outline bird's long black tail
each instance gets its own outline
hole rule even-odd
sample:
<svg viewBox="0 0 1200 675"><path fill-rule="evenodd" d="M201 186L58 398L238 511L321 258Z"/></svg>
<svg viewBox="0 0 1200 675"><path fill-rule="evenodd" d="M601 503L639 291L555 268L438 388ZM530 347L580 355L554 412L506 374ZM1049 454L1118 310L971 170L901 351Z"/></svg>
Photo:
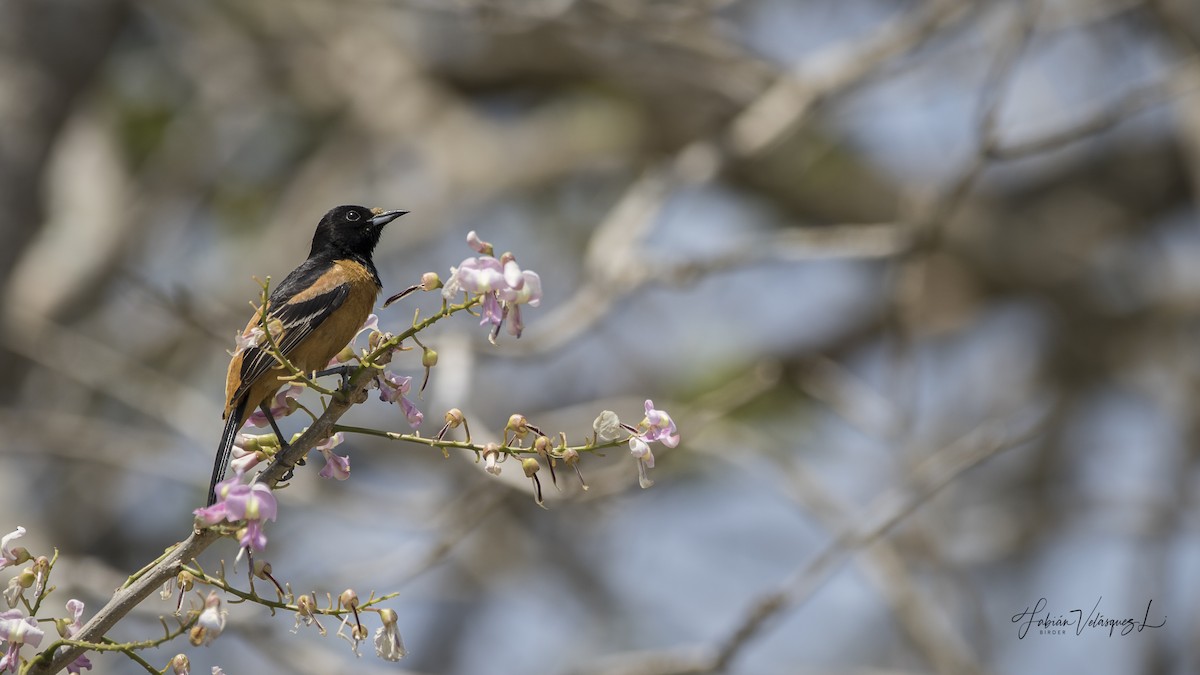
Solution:
<svg viewBox="0 0 1200 675"><path fill-rule="evenodd" d="M245 412L246 402L244 396L242 401L229 413L217 451L211 480L207 495L207 506L212 506L216 500L215 489L217 483L224 479L230 458L234 440L243 422L243 416Z"/></svg>

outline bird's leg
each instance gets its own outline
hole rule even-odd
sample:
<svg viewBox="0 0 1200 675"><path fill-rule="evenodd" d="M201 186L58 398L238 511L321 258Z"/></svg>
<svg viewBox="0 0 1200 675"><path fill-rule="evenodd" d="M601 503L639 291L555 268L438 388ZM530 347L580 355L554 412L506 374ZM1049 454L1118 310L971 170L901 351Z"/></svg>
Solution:
<svg viewBox="0 0 1200 675"><path fill-rule="evenodd" d="M260 405L260 410L263 412L280 443L281 451L287 449L289 445L272 414L268 405L265 402ZM291 479L294 474L293 468L289 468L285 475L281 479L281 481L286 481ZM303 459L297 463L303 465Z"/></svg>
<svg viewBox="0 0 1200 675"><path fill-rule="evenodd" d="M260 404L260 410L263 412L280 443L282 449L286 449L289 445L272 414L270 409L265 401L264 403Z"/></svg>
<svg viewBox="0 0 1200 675"><path fill-rule="evenodd" d="M349 380L351 373L355 370L356 366L346 365L340 365L314 373L314 379L335 374L339 375L341 379L341 384L340 388L344 390L348 389Z"/></svg>

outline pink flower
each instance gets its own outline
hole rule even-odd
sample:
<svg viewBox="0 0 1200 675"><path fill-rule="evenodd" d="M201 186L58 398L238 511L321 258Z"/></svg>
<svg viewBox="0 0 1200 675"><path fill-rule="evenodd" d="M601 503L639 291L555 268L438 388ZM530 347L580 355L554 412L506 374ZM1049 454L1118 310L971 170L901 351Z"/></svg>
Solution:
<svg viewBox="0 0 1200 675"><path fill-rule="evenodd" d="M679 440L675 423L665 411L654 409L652 400L648 399L645 402L645 423L650 427L643 437L648 442L661 442L667 447L672 448L678 446Z"/></svg>
<svg viewBox="0 0 1200 675"><path fill-rule="evenodd" d="M254 437L244 434L239 434L235 439L231 452L232 459L231 466L235 472L245 473L265 459L264 455L257 450L257 446L251 447Z"/></svg>
<svg viewBox="0 0 1200 675"><path fill-rule="evenodd" d="M417 429L423 420L423 415L411 401L404 396L410 392L412 377L408 376L398 376L390 371L386 371L381 375L377 376L376 380L380 390L380 399L389 403L399 403L408 422L413 429Z"/></svg>
<svg viewBox="0 0 1200 675"><path fill-rule="evenodd" d="M65 637L70 638L74 638L83 627L82 616L85 606L83 602L76 599L71 599L66 604L66 608L71 614L73 619L72 623L65 626ZM84 669L90 670L92 667L90 660L84 655L80 655L71 663L67 665L67 672L78 675Z"/></svg>
<svg viewBox="0 0 1200 675"><path fill-rule="evenodd" d="M277 393L270 408L271 416L277 420L293 413L299 406L297 399L305 388L301 385L295 384ZM260 409L256 409L247 419L246 423L260 428L267 427L269 423L266 416Z"/></svg>
<svg viewBox="0 0 1200 675"><path fill-rule="evenodd" d="M275 521L277 514L277 502L270 489L263 483L245 484L241 483L243 472L238 471L235 475L219 483L215 490L217 500L212 506L195 510L194 514L199 522L208 527L224 520L233 523L245 521L246 525L245 532L240 541L240 545L259 551L264 550L267 540L261 524L266 520Z"/></svg>
<svg viewBox="0 0 1200 675"><path fill-rule="evenodd" d="M20 610L14 609L0 612L0 641L6 642L4 656L0 660L0 673L9 670L15 673L20 669L20 649L25 644L29 644L35 647L39 646L44 635L34 619L23 615Z"/></svg>
<svg viewBox="0 0 1200 675"><path fill-rule="evenodd" d="M319 475L325 478L332 478L339 481L346 480L350 474L350 465L348 457L339 455L331 450L344 441L344 433L338 432L313 447L324 456L326 463Z"/></svg>
<svg viewBox="0 0 1200 675"><path fill-rule="evenodd" d="M456 276L463 291L473 294L489 293L506 286L500 262L495 258L487 256L466 259L460 264Z"/></svg>
<svg viewBox="0 0 1200 675"><path fill-rule="evenodd" d="M481 310L481 316L480 325L491 324L495 326L500 325L505 317L504 310L499 299L495 293L487 293L483 299Z"/></svg>
<svg viewBox="0 0 1200 675"><path fill-rule="evenodd" d="M534 272L521 269L510 252L506 253L499 259L493 257L491 245L481 241L473 230L468 237L468 244L483 256L464 259L459 266L451 269L451 275L443 287L443 297L449 301L461 292L482 297L481 324L492 324L490 339L493 343L507 317L513 317L507 331L518 338L524 330L519 305L539 306L542 295L540 277Z"/></svg>

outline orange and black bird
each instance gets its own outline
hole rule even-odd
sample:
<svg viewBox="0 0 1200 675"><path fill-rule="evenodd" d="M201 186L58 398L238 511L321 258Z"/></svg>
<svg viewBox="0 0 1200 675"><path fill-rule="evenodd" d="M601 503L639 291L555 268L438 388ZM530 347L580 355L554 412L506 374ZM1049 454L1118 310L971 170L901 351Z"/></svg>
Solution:
<svg viewBox="0 0 1200 675"><path fill-rule="evenodd" d="M332 208L318 223L308 258L296 268L270 293L267 303L267 322L283 327L277 334L273 331L278 348L299 370L308 373L322 369L351 341L371 312L382 286L372 255L385 225L408 212L348 205ZM226 383L225 425L217 451L207 502L210 506L216 501L215 487L224 477L236 435L254 409L262 409L281 443L287 444L270 412L271 399L286 381L278 378L291 374L268 352L264 345L248 347L237 352L229 365ZM247 334L262 321L261 313L255 312L243 334Z"/></svg>

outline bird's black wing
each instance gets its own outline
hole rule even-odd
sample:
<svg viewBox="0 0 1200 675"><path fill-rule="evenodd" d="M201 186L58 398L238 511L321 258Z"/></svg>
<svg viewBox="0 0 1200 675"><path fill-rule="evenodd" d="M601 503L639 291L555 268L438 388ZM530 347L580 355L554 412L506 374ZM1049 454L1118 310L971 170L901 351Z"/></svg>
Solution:
<svg viewBox="0 0 1200 675"><path fill-rule="evenodd" d="M326 319L342 306L349 294L351 286L348 282L336 285L327 282L327 275L334 269L330 264L319 265L310 260L293 271L268 299L268 324L277 319L282 323L282 332L275 338L280 352L287 356ZM240 371L240 383L230 400L238 400L256 380L277 365L277 361L265 348L265 341L262 346L249 347L245 350ZM329 287L316 294L310 294L302 300L294 300L315 285Z"/></svg>

